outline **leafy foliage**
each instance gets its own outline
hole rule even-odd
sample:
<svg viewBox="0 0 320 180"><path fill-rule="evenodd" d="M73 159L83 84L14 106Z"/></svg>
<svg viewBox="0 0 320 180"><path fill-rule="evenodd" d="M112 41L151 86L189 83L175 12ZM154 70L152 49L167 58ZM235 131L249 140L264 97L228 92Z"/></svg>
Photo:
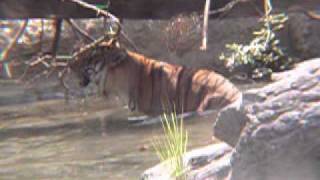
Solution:
<svg viewBox="0 0 320 180"><path fill-rule="evenodd" d="M231 54L227 57L225 54L221 54L220 59L226 62L226 66L231 69L243 65L249 66L250 71L248 75L252 78L261 78L270 75L274 71L280 71L288 68L292 62L291 58L286 55L283 50L280 46L280 41L277 37L276 32L280 30L284 27L284 23L289 19L285 14L278 14L270 15L271 9L272 9L270 3L266 7L266 15L259 21L263 24L260 30L253 32L254 37L252 41L247 45L239 44L235 43L226 45L226 48L230 50Z"/></svg>

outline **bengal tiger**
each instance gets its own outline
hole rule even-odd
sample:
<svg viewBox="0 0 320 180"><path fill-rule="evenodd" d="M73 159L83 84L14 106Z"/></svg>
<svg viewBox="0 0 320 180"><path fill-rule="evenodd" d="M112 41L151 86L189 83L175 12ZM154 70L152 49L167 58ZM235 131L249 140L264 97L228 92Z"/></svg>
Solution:
<svg viewBox="0 0 320 180"><path fill-rule="evenodd" d="M110 41L107 43L102 43L92 51L86 52L70 66L72 70L79 77L81 87L87 86L91 82L95 83L98 87L100 93L107 97L111 94L115 94L125 99L128 106L131 111L138 111L150 116L158 115L166 111L174 109L176 113L189 112L201 112L211 109L219 109L229 104L241 104L242 94L232 83L222 76L210 70L190 68L178 65L171 64L153 59L147 57L143 55L117 46L115 41Z"/></svg>

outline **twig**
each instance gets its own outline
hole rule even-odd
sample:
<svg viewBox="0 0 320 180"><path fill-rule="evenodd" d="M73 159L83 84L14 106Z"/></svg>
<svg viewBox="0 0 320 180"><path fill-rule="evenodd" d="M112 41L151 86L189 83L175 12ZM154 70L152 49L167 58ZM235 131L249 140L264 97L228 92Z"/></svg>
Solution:
<svg viewBox="0 0 320 180"><path fill-rule="evenodd" d="M44 64L44 66L49 67L51 66L44 60L50 59L53 57L50 55L45 55L43 56L42 56L37 59L29 64L30 67L31 65L31 67L36 65L40 63Z"/></svg>
<svg viewBox="0 0 320 180"><path fill-rule="evenodd" d="M95 41L95 39L91 36L84 30L80 28L81 27L77 25L79 24L77 24L71 19L66 19L66 21L75 31L81 35L87 40L90 42Z"/></svg>
<svg viewBox="0 0 320 180"><path fill-rule="evenodd" d="M204 19L203 24L202 39L202 44L200 48L200 50L206 50L207 48L207 36L208 26L209 12L211 0L206 0L204 11Z"/></svg>
<svg viewBox="0 0 320 180"><path fill-rule="evenodd" d="M110 37L108 36L110 35L106 34L105 35L99 38L93 42L89 44L84 46L74 53L73 52L72 58L73 60L77 60L78 57L82 54L90 49L91 49L97 46L102 42L106 40L106 39Z"/></svg>
<svg viewBox="0 0 320 180"><path fill-rule="evenodd" d="M44 55L39 57L35 60L31 62L26 63L27 65L27 66L24 70L24 71L21 76L20 76L18 81L21 81L21 83L29 72L30 68L35 66L40 63L41 63L45 66L47 67L51 66L44 60L52 59L52 56L47 54L48 55ZM47 66L48 64L49 66Z"/></svg>
<svg viewBox="0 0 320 180"><path fill-rule="evenodd" d="M14 48L17 42L23 34L28 24L28 20L29 19L25 20L19 30L15 35L9 44L2 53L2 56L0 56L0 61L4 62L5 61L7 60L9 53L10 52L12 48Z"/></svg>
<svg viewBox="0 0 320 180"><path fill-rule="evenodd" d="M7 59L10 51L14 48L17 42L23 34L28 24L28 20L29 19L25 20L19 30L15 35L9 44L1 54L0 52L0 62L3 63L4 67L5 68L7 69L6 72L8 77L11 78L12 76L12 72L11 74L10 68L8 68L8 64L6 64Z"/></svg>
<svg viewBox="0 0 320 180"><path fill-rule="evenodd" d="M320 13L317 13L319 12L309 10L309 11L306 12L306 14L310 17L314 19L320 20Z"/></svg>
<svg viewBox="0 0 320 180"><path fill-rule="evenodd" d="M214 15L225 12L230 10L236 5L241 2L248 2L252 0L234 0L230 2L225 5L224 7L214 10L208 12L208 15ZM200 18L204 18L204 15L201 15Z"/></svg>
<svg viewBox="0 0 320 180"><path fill-rule="evenodd" d="M121 31L121 34L124 39L128 42L129 42L129 44L133 47L135 51L139 52L138 47L136 45L128 36L124 31Z"/></svg>
<svg viewBox="0 0 320 180"><path fill-rule="evenodd" d="M102 14L102 15L110 18L119 25L120 25L120 22L118 18L112 14L104 10L100 9L95 6L88 3L84 2L80 0L68 0L78 4L83 7L93 10L97 12L97 15ZM66 0L61 0L64 1Z"/></svg>
<svg viewBox="0 0 320 180"><path fill-rule="evenodd" d="M111 20L112 20L118 25L121 30L122 28L122 26L119 19L117 17L110 13L104 10L100 9L95 6L88 3L84 2L80 0L68 0L78 4L83 7L93 10L97 12L97 15L102 14L103 16L111 18ZM124 38L126 40L130 43L135 50L138 50L137 46L133 42L132 40L128 38L128 37L123 31L119 31L120 33ZM66 1L64 0L63 0L61 1Z"/></svg>

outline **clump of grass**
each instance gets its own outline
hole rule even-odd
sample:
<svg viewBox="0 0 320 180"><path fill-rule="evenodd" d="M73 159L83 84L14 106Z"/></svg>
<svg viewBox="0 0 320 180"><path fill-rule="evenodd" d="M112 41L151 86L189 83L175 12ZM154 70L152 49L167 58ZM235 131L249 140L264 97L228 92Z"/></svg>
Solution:
<svg viewBox="0 0 320 180"><path fill-rule="evenodd" d="M182 118L177 118L176 112L170 113L164 113L161 119L162 121L162 126L164 133L164 138L155 138L152 142L154 148L161 162L168 161L173 169L173 173L172 176L177 177L182 177L186 169L184 168L183 159L183 155L187 152L188 135L187 131L184 129L183 120Z"/></svg>
<svg viewBox="0 0 320 180"><path fill-rule="evenodd" d="M271 14L272 9L271 0L265 0L265 14L260 20L262 27L257 31L253 32L254 37L250 43L245 45L241 44L234 43L226 45L226 48L230 50L230 55L221 54L220 59L226 62L228 68L233 69L242 65L249 67L249 77L256 79L269 76L272 72L277 71L281 71L289 68L291 63L292 63L292 59L285 54L282 47L280 45L280 41L277 37L276 32L280 30L284 27L284 23L289 19L285 14Z"/></svg>

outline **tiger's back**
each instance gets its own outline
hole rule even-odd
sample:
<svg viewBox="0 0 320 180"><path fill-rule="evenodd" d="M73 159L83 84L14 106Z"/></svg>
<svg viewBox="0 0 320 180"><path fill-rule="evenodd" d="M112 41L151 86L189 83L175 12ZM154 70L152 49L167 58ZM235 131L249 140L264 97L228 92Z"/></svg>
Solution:
<svg viewBox="0 0 320 180"><path fill-rule="evenodd" d="M219 109L227 105L237 101L241 98L241 92L228 80L215 72L204 69L195 69L166 63L147 58L144 56L132 52L128 52L129 57L139 66L139 70L136 75L140 78L136 81L138 91L136 95L138 110L152 115L159 114L166 110L174 110L178 113L194 111L203 111L209 109Z"/></svg>

